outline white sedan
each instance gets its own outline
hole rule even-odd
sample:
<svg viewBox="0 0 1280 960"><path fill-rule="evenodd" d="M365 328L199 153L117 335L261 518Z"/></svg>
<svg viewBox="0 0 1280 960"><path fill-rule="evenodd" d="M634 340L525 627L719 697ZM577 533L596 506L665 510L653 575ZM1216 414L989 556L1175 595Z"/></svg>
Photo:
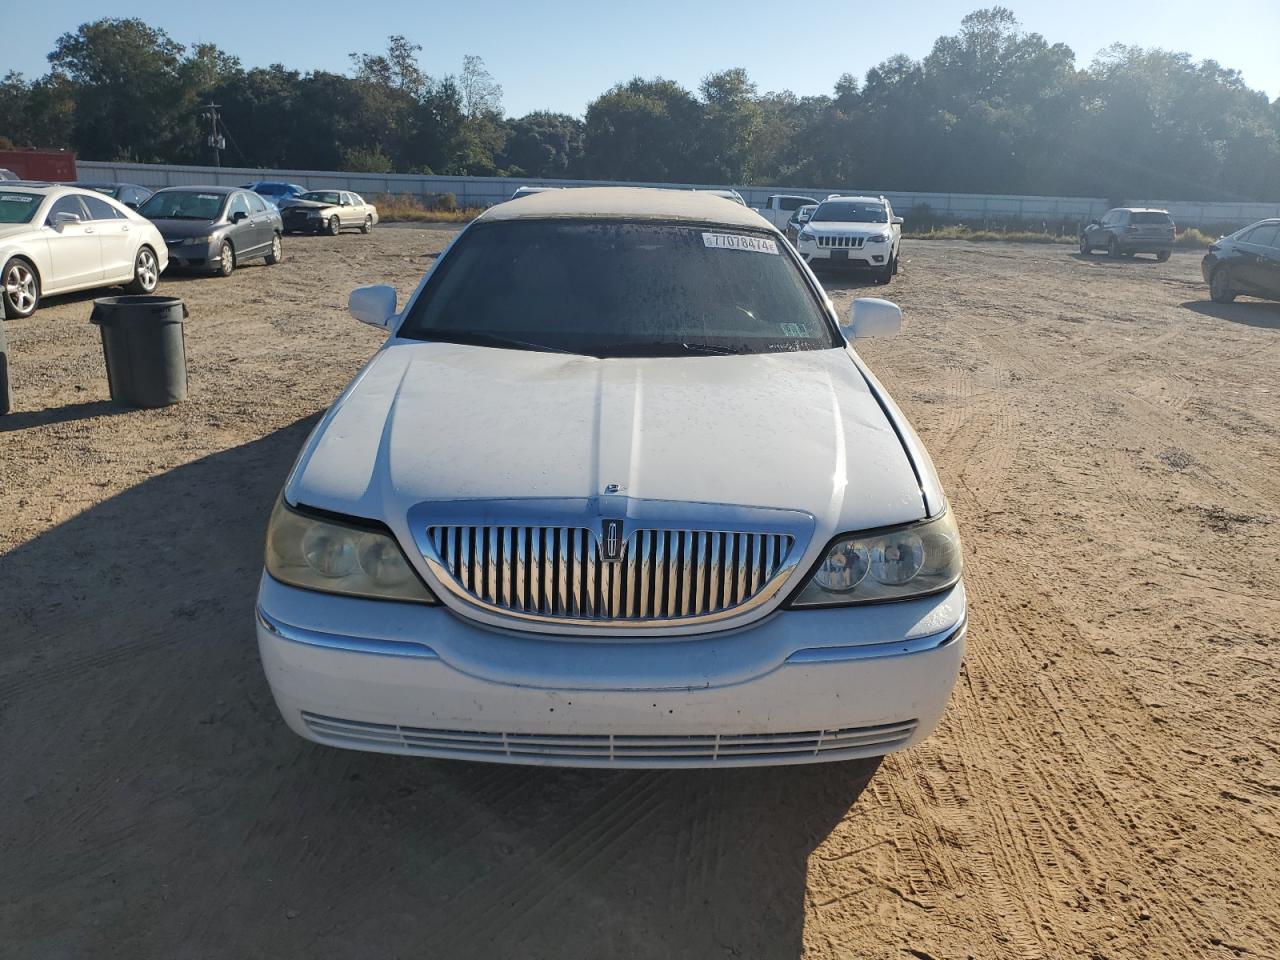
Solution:
<svg viewBox="0 0 1280 960"><path fill-rule="evenodd" d="M23 318L33 314L43 296L113 285L125 285L129 293L146 294L153 292L168 261L166 244L153 224L122 204L94 191L58 185L21 182L0 184L0 305L6 318Z"/></svg>
<svg viewBox="0 0 1280 960"><path fill-rule="evenodd" d="M357 289L348 304L356 317L391 336L326 413L304 446L270 518L255 620L264 671L286 724L307 740L353 749L511 763L628 767L789 764L875 757L919 743L940 721L963 658L966 612L958 529L929 458L910 426L852 347L854 338L896 333L901 311L887 300L861 299L843 319L783 235L754 212L701 192L583 187L544 193L490 208L457 237L402 308L386 285Z"/></svg>

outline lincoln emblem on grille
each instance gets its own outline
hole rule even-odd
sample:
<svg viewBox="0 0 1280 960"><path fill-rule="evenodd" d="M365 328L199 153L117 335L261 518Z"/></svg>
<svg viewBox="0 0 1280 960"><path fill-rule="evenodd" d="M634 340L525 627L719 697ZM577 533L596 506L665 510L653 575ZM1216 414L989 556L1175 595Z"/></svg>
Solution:
<svg viewBox="0 0 1280 960"><path fill-rule="evenodd" d="M611 562L618 562L621 558L623 540L622 536L623 522L617 519L605 519L602 525L603 534L601 544L602 559Z"/></svg>

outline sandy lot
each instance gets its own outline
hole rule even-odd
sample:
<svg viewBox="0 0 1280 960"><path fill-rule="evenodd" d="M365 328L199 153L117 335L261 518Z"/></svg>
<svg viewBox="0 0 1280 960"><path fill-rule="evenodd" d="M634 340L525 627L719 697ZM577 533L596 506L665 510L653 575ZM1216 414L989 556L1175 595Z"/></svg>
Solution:
<svg viewBox="0 0 1280 960"><path fill-rule="evenodd" d="M906 334L863 351L931 448L963 527L972 605L969 660L942 729L925 745L869 771L859 766L669 773L560 772L362 755L304 744L282 726L260 672L250 619L266 513L308 428L379 341L344 313L345 293L357 283L388 281L407 294L453 229L428 227L289 241L283 265L247 267L228 280L165 278L161 290L187 299L191 401L162 411L127 411L110 405L89 295L58 300L9 329L18 413L0 422L0 957L30 958L708 958L1197 958L1280 957L1280 304L1209 304L1193 254L1166 263L1082 258L1063 248L913 242L890 293L907 311ZM861 288L831 281L842 308Z"/></svg>

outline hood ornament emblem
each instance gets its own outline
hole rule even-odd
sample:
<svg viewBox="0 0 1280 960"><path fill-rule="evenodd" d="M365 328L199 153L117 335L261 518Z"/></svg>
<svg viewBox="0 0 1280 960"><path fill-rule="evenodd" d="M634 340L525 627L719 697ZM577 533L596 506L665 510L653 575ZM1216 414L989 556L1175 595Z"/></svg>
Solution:
<svg viewBox="0 0 1280 960"><path fill-rule="evenodd" d="M600 542L601 559L606 562L617 562L621 560L623 545L623 521L619 519L604 519L602 523L602 534Z"/></svg>

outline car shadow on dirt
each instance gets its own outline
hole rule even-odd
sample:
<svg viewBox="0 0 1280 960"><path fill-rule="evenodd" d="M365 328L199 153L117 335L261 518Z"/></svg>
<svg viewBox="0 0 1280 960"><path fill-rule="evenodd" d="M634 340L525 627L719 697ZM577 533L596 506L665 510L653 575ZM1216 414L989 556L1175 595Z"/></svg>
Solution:
<svg viewBox="0 0 1280 960"><path fill-rule="evenodd" d="M1280 330L1280 303L1256 300L1238 300L1234 302L1222 304L1209 300L1183 301L1182 307L1198 314L1239 324L1267 329Z"/></svg>
<svg viewBox="0 0 1280 960"><path fill-rule="evenodd" d="M7 773L1 780L0 926L14 955L220 957L325 956L553 957L801 956L809 856L862 795L876 763L711 771L622 773L480 765L346 752L304 742L284 728L262 675L251 623L265 521L286 472L316 418L310 417L250 443L196 460L134 486L1 556L0 745Z"/></svg>
<svg viewBox="0 0 1280 960"><path fill-rule="evenodd" d="M1163 263L1151 255L1139 255L1124 257L1112 257L1104 252L1099 252L1087 255L1081 253L1077 251L1068 255L1073 259L1084 262L1097 264L1128 265L1148 266L1153 267Z"/></svg>

